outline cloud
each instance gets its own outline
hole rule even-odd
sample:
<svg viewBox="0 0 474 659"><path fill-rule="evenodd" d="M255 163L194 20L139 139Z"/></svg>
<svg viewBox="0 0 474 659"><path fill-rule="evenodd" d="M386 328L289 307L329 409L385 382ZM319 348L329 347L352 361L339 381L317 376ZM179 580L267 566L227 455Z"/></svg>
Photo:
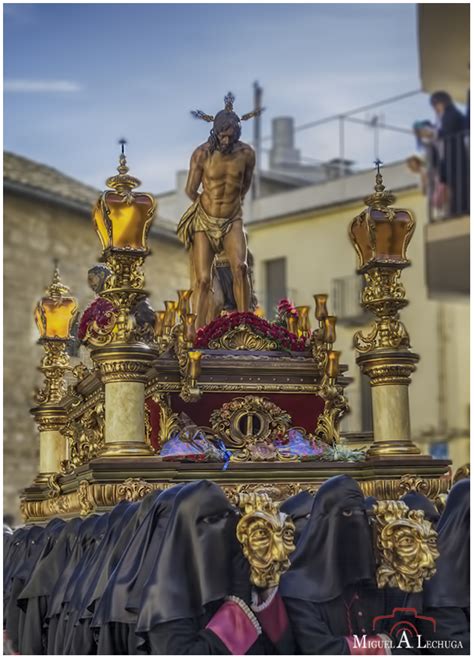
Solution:
<svg viewBox="0 0 474 659"><path fill-rule="evenodd" d="M12 93L76 93L82 91L82 86L75 81L61 80L42 80L20 79L6 79L4 83L4 91Z"/></svg>

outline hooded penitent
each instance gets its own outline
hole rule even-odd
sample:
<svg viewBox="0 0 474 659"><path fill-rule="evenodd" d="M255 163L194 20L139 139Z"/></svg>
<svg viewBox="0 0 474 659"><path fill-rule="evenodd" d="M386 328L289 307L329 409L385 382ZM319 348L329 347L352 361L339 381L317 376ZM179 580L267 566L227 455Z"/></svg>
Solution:
<svg viewBox="0 0 474 659"><path fill-rule="evenodd" d="M64 571L70 557L72 548L76 541L79 528L82 523L82 519L76 518L66 523L61 529L50 552L40 557L28 581L19 596L18 603L26 612L23 638L21 642L21 650L23 654L46 654L46 646L47 630L45 622L51 594Z"/></svg>
<svg viewBox="0 0 474 659"><path fill-rule="evenodd" d="M294 539L296 545L309 519L314 501L314 496L305 491L303 491L291 497L281 504L280 510L290 516L295 525L295 532Z"/></svg>
<svg viewBox="0 0 474 659"><path fill-rule="evenodd" d="M55 537L60 529L64 524L63 520L56 519L52 519L45 528L37 526L31 528L28 534L26 543L24 547L24 552L18 557L16 565L11 575L11 591L6 614L6 628L8 637L12 644L13 649L19 651L19 641L22 635L22 629L24 624L25 612L18 604L18 598L25 585L28 581L37 562L46 547L50 550L50 542L52 537Z"/></svg>
<svg viewBox="0 0 474 659"><path fill-rule="evenodd" d="M106 528L102 538L91 551L86 554L77 569L74 588L68 606L66 628L64 639L63 651L67 654L95 654L96 647L94 637L89 625L92 614L87 607L89 603L97 581L105 568L107 556L112 550L120 534L122 527L127 525L127 521L134 513L138 504L122 501L108 514Z"/></svg>
<svg viewBox="0 0 474 659"><path fill-rule="evenodd" d="M297 549L292 556L292 564L288 572L282 576L280 588L281 595L316 602L323 602L331 600L341 595L347 586L364 581L373 581L375 573L375 566L371 533L365 508L363 494L355 481L346 476L337 476L326 481L320 488L315 497L310 517L300 538Z"/></svg>
<svg viewBox="0 0 474 659"><path fill-rule="evenodd" d="M441 516L437 526L438 538L438 550L440 555L436 563L436 573L433 578L426 583L424 590L424 598L425 606L434 608L451 607L466 609L470 608L470 479L465 479L455 484L448 496L446 507Z"/></svg>
<svg viewBox="0 0 474 659"><path fill-rule="evenodd" d="M68 582L62 601L60 614L58 620L58 632L56 638L58 650L61 649L61 653L68 653L70 639L71 625L74 619L76 597L76 593L81 592L81 586L86 575L89 571L89 567L93 566L96 553L106 534L109 526L111 513L107 512L99 516L94 526L94 533L89 542L75 568Z"/></svg>
<svg viewBox="0 0 474 659"><path fill-rule="evenodd" d="M406 504L410 510L420 510L424 512L424 517L428 520L435 526L436 526L440 517L440 514L432 502L427 497L420 493L416 492L409 492L400 499Z"/></svg>
<svg viewBox="0 0 474 659"><path fill-rule="evenodd" d="M86 551L95 543L95 538L99 529L101 532L105 520L100 515L92 515L84 520L80 526L67 561L63 568L61 576L56 582L53 590L49 598L49 604L46 616L46 621L48 628L47 654L62 654L62 648L64 625L59 625L59 618L63 607L63 603L68 601L67 593L69 583L79 562Z"/></svg>
<svg viewBox="0 0 474 659"><path fill-rule="evenodd" d="M96 603L94 616L90 626L98 628L98 651L102 654L134 653L136 647L135 626L144 583L147 579L159 552L164 529L167 525L174 498L183 486L179 485L162 492L156 491L148 495L141 504L138 515L137 525L127 545L123 550L112 574L101 595L100 600Z"/></svg>
<svg viewBox="0 0 474 659"><path fill-rule="evenodd" d="M151 569L148 580L143 591L136 632L147 632L162 623L185 618L196 618L204 614L206 605L224 598L230 591L232 548L235 543L235 529L237 521L235 510L219 487L208 481L200 481L185 486L176 496L169 520L162 539L160 551Z"/></svg>

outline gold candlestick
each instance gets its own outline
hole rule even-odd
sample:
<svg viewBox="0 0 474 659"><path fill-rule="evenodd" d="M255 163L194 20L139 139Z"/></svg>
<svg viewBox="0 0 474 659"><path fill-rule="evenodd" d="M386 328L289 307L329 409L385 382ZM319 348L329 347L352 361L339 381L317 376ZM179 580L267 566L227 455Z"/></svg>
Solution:
<svg viewBox="0 0 474 659"><path fill-rule="evenodd" d="M164 333L165 335L169 335L176 322L177 302L168 300L164 302L165 306Z"/></svg>
<svg viewBox="0 0 474 659"><path fill-rule="evenodd" d="M300 336L307 338L310 334L311 331L309 317L310 306L297 306L296 309L298 313L298 332Z"/></svg>
<svg viewBox="0 0 474 659"><path fill-rule="evenodd" d="M188 351L189 361L189 365L188 365L190 381L190 385L191 389L196 389L197 380L201 371L201 367L202 351Z"/></svg>
<svg viewBox="0 0 474 659"><path fill-rule="evenodd" d="M165 311L161 310L156 312L155 313L155 324L154 329L155 333L155 337L160 338L162 337L164 328L164 324L166 313Z"/></svg>
<svg viewBox="0 0 474 659"><path fill-rule="evenodd" d="M298 317L293 315L289 315L287 318L287 323L288 331L296 335L298 335Z"/></svg>
<svg viewBox="0 0 474 659"><path fill-rule="evenodd" d="M195 324L197 315L192 313L187 313L185 317L184 324L184 336L186 341L188 345L193 346L196 335L196 331Z"/></svg>
<svg viewBox="0 0 474 659"><path fill-rule="evenodd" d="M340 351L328 350L326 369L326 373L329 379L334 381L337 377L339 372L339 362L341 353Z"/></svg>
<svg viewBox="0 0 474 659"><path fill-rule="evenodd" d="M177 310L179 319L185 319L186 315L190 313L190 301L192 293L192 289L182 289L177 291L178 295Z"/></svg>
<svg viewBox="0 0 474 659"><path fill-rule="evenodd" d="M328 315L327 307L327 303L328 295L326 294L315 294L313 297L315 301L315 316L318 321L323 321Z"/></svg>
<svg viewBox="0 0 474 659"><path fill-rule="evenodd" d="M336 326L337 316L327 316L324 320L324 342L330 345L334 344L336 340Z"/></svg>

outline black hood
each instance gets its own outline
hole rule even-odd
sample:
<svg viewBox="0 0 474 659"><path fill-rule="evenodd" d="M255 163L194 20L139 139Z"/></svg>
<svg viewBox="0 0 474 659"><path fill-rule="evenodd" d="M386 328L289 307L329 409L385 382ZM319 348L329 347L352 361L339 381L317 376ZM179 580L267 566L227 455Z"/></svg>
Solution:
<svg viewBox="0 0 474 659"><path fill-rule="evenodd" d="M133 534L123 551L109 580L104 589L100 600L96 605L92 626L97 627L110 622L134 623L137 618L137 608L140 602L144 584L148 577L156 560L160 547L164 529L167 525L174 500L177 494L184 486L178 485L162 492L156 491L147 496L140 505L136 527Z"/></svg>
<svg viewBox="0 0 474 659"><path fill-rule="evenodd" d="M371 532L362 493L357 483L350 477L342 475L330 479L323 484L315 496L311 514L291 560L291 568L281 577L280 592L283 596L315 602L326 602L340 596L348 585L375 580L375 563Z"/></svg>
<svg viewBox="0 0 474 659"><path fill-rule="evenodd" d="M173 620L200 617L205 611L205 606L226 596L229 592L232 574L231 561L235 543L236 512L220 488L210 481L199 481L186 485L177 495L163 537L159 554L151 569L151 573L143 591L137 624L137 632L146 632L158 624Z"/></svg>
<svg viewBox="0 0 474 659"><path fill-rule="evenodd" d="M440 556L436 563L436 573L432 579L426 582L424 590L426 605L432 607L455 607L470 608L470 479L464 479L455 484L448 496L446 507L441 516L437 526L438 538L438 549Z"/></svg>
<svg viewBox="0 0 474 659"><path fill-rule="evenodd" d="M409 492L400 499L407 505L410 510L420 510L424 512L425 519L426 519L436 526L441 515L434 505L427 497L420 493L416 492Z"/></svg>
<svg viewBox="0 0 474 659"><path fill-rule="evenodd" d="M79 614L83 612L89 618L91 614L84 611L89 603L97 582L105 568L108 554L113 550L123 527L126 527L130 517L134 515L138 504L125 501L120 501L106 517L106 526L101 539L97 538L95 544L84 554L75 571L76 582L69 603L69 612L75 611Z"/></svg>
<svg viewBox="0 0 474 659"><path fill-rule="evenodd" d="M290 516L295 525L295 544L297 543L309 519L314 501L314 496L305 491L303 491L291 497L281 504L280 510Z"/></svg>
<svg viewBox="0 0 474 659"><path fill-rule="evenodd" d="M134 538L138 529L152 507L155 501L162 491L158 489L150 493L140 502L139 502L125 525L121 528L120 535L111 551L107 555L104 561L104 565L89 601L87 607L90 612L94 613L99 600L102 598L111 578L111 576L124 556L130 541Z"/></svg>
<svg viewBox="0 0 474 659"><path fill-rule="evenodd" d="M57 557L62 565L62 569L59 574L60 578L56 580L50 593L48 610L46 618L48 619L60 613L62 604L64 600L69 581L84 552L89 546L94 537L95 526L101 519L99 515L94 514L81 521L75 533L75 540L71 537L72 545L69 554L66 559L60 556ZM58 542L55 548L58 548Z"/></svg>
<svg viewBox="0 0 474 659"><path fill-rule="evenodd" d="M22 592L20 598L26 600L35 597L50 595L60 577L69 558L71 550L77 539L78 530L82 523L81 518L76 518L66 523L61 529L54 546L48 554L39 560L28 582Z"/></svg>

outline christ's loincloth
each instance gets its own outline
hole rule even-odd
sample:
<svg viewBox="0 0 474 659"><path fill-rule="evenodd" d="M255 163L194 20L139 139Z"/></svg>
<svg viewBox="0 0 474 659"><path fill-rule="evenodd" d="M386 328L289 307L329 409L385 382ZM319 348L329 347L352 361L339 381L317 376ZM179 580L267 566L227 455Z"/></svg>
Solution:
<svg viewBox="0 0 474 659"><path fill-rule="evenodd" d="M201 231L205 233L210 243L213 250L216 254L223 251L223 241L225 236L229 231L234 222L242 219L242 210L240 204L235 213L229 218L221 218L208 215L203 208L198 197L196 201L191 205L183 215L177 227L177 234L188 250L193 242L193 237L196 232Z"/></svg>

